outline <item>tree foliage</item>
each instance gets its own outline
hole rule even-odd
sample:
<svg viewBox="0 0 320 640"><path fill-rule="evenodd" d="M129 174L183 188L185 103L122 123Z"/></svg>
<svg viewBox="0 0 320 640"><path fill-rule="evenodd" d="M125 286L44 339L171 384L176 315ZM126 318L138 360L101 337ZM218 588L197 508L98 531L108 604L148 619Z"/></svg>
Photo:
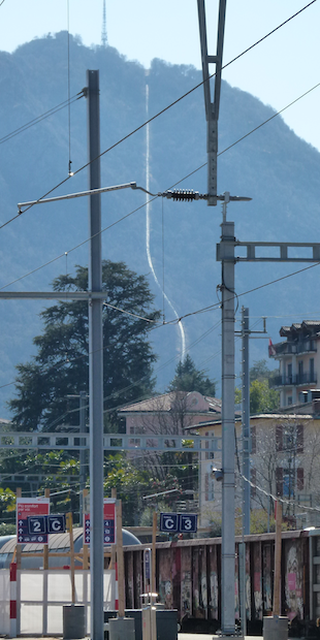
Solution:
<svg viewBox="0 0 320 640"><path fill-rule="evenodd" d="M63 300L40 313L45 327L42 334L33 339L38 352L31 361L17 366L16 397L9 402L15 427L20 430L53 429L58 424L79 424L78 399L69 400L67 396L77 395L82 391L88 393L88 306L86 302L78 301L68 302ZM156 358L147 339L153 324L142 318L157 321L160 313L153 308L153 295L150 291L147 279L128 269L123 262L114 263L105 259L102 270L103 290L106 291L107 306L103 306L103 345L105 409L110 410L123 403L131 402L153 391L152 365ZM86 291L88 287L88 269L78 265L75 276L61 275L53 281L53 291ZM109 422L115 417L111 415Z"/></svg>
<svg viewBox="0 0 320 640"><path fill-rule="evenodd" d="M279 392L272 387L272 385L276 370L271 370L268 368L266 360L261 360L254 362L254 366L250 368L250 414L255 415L261 413L268 413L276 411L279 406ZM235 390L235 403L240 405L242 397L241 390L237 388Z"/></svg>
<svg viewBox="0 0 320 640"><path fill-rule="evenodd" d="M122 500L123 521L124 525L137 525L141 523L144 510L151 506L154 510L158 508L159 500L166 504L168 510L176 498L181 495L181 488L177 477L169 473L163 480L156 478L150 471L146 469L144 464L140 465L133 459L131 460L123 456L123 454L118 454L114 456L110 456L106 463L107 471L104 481L104 486L105 494L111 494L111 489L116 487L117 493L117 497ZM161 494L158 498L154 497L149 501L145 496ZM173 488L177 491L172 492Z"/></svg>
<svg viewBox="0 0 320 640"><path fill-rule="evenodd" d="M274 389L270 388L267 380L254 380L250 386L250 414L252 415L260 413L269 413L275 411L279 406L279 393Z"/></svg>
<svg viewBox="0 0 320 640"><path fill-rule="evenodd" d="M205 371L197 369L194 362L188 353L184 360L180 360L176 368L174 377L169 386L169 391L187 391L185 392L197 391L203 395L214 397L216 391L215 382L208 378Z"/></svg>
<svg viewBox="0 0 320 640"><path fill-rule="evenodd" d="M250 378L250 382L253 382L255 380L268 380L272 378L275 372L275 371L269 369L267 361L264 359L255 361L253 365L250 369L250 373L249 374Z"/></svg>

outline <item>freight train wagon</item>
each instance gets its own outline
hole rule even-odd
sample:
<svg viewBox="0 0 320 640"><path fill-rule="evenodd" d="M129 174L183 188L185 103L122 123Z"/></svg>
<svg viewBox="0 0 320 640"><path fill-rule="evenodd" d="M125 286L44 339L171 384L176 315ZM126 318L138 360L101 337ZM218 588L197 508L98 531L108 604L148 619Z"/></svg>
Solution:
<svg viewBox="0 0 320 640"><path fill-rule="evenodd" d="M182 629L186 631L213 633L220 626L221 614L221 538L210 538L160 543L156 543L156 582L160 601L169 609L177 609ZM306 633L318 637L317 619L320 618L320 529L282 532L281 615L287 615L291 625L290 636ZM246 587L245 591L248 632L261 633L263 617L271 614L273 598L274 548L275 534L246 535ZM144 589L143 580L143 549L151 545L142 545L138 547L127 547L125 551L126 607L135 609L141 607L141 595ZM235 620L240 619L239 573L238 552L239 537L236 541Z"/></svg>

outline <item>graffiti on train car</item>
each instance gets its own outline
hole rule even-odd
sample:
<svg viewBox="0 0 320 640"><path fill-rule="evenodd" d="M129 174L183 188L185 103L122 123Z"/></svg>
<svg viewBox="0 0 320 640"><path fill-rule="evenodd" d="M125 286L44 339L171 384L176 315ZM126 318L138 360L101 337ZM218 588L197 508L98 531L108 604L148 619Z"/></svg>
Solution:
<svg viewBox="0 0 320 640"><path fill-rule="evenodd" d="M194 620L196 624L203 622L218 624L221 617L221 539L196 539L165 543L157 543L157 589L160 600L168 609L177 609L180 621ZM318 611L316 597L320 589L320 572L315 571L320 567L320 536L310 541L309 533L296 531L282 533L282 563L281 614L288 616L289 621L297 622L308 619L310 609L310 577L314 576L313 580L317 586L314 590L315 597L311 602L314 613ZM262 627L263 617L272 613L274 565L274 533L247 537L246 543L245 570L245 582L246 614L248 622L255 628ZM139 588L142 593L141 575L141 547L126 552L126 569L129 574L126 578L127 600L131 606L139 600L140 595L135 592ZM235 580L235 619L240 618L240 605L238 551L238 542L236 546ZM316 558L314 574L310 573L308 565L311 547Z"/></svg>
<svg viewBox="0 0 320 640"><path fill-rule="evenodd" d="M303 564L302 551L295 541L285 549L285 605L286 613L290 621L295 618L302 619L303 617Z"/></svg>
<svg viewBox="0 0 320 640"><path fill-rule="evenodd" d="M272 544L271 543L263 545L262 566L262 577L263 581L262 586L262 598L263 610L266 614L270 614L272 610L273 592L272 574L273 560L273 552Z"/></svg>
<svg viewBox="0 0 320 640"><path fill-rule="evenodd" d="M187 547L181 549L181 588L180 609L183 617L188 617L192 615L192 573L190 568L191 566L191 549Z"/></svg>

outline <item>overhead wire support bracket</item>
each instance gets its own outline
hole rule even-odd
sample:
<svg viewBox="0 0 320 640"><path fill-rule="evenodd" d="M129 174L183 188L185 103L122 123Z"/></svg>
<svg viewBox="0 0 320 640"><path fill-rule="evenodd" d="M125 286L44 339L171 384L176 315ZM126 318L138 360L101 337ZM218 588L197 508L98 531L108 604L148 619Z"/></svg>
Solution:
<svg viewBox="0 0 320 640"><path fill-rule="evenodd" d="M205 109L207 124L207 144L208 166L208 193L209 191L208 205L212 206L216 206L217 202L217 164L218 142L218 123L220 100L222 60L225 20L226 4L226 0L220 0L219 11L217 41L216 55L208 55L207 36L205 8L205 0L198 0L198 11L201 53L204 94ZM213 101L211 101L210 81L209 64L215 64L214 95Z"/></svg>
<svg viewBox="0 0 320 640"><path fill-rule="evenodd" d="M44 204L52 202L56 202L62 200L66 200L86 196L90 196L107 192L120 190L130 188L134 190L140 190L146 193L146 190L142 187L137 186L137 182L128 183L112 186L83 191L49 198L41 198L37 200L20 203L17 204L19 214L23 214L23 207L29 207L33 206L37 204Z"/></svg>

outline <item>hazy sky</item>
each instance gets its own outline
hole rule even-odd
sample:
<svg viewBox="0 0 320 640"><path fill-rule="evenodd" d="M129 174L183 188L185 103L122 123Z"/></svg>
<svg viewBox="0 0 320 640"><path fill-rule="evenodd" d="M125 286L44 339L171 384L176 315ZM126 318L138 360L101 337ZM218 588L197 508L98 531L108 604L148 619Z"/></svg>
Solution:
<svg viewBox="0 0 320 640"><path fill-rule="evenodd" d="M316 0L309 8L224 71L222 76L232 85L248 91L276 109L281 109L320 82L319 62L320 56L320 0ZM172 63L191 64L200 68L200 51L196 0L107 0L107 30L109 44L115 47L129 59L136 59L148 68L152 59L157 57ZM80 35L85 45L100 44L101 38L103 0L4 0L0 6L0 50L12 52L18 45L50 32L54 33L67 28L68 2L69 6L69 23L71 33ZM223 60L225 64L307 4L308 0L227 0L225 40ZM298 134L320 150L320 129L319 124L320 86L286 111L283 116L288 125ZM207 0L207 13L209 44L209 53L214 54L217 23L218 0Z"/></svg>

